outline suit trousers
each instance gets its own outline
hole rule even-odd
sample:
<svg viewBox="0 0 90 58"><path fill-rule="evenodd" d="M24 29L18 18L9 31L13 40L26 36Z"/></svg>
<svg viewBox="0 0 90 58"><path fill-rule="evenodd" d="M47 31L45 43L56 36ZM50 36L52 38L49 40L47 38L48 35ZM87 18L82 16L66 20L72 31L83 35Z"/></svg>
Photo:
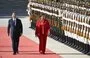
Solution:
<svg viewBox="0 0 90 58"><path fill-rule="evenodd" d="M19 36L15 36L17 37L13 36L12 39L12 48L14 53L18 52L19 42Z"/></svg>
<svg viewBox="0 0 90 58"><path fill-rule="evenodd" d="M39 51L43 51L41 52L44 53L46 49L46 45L47 37L48 36L43 35L39 36Z"/></svg>

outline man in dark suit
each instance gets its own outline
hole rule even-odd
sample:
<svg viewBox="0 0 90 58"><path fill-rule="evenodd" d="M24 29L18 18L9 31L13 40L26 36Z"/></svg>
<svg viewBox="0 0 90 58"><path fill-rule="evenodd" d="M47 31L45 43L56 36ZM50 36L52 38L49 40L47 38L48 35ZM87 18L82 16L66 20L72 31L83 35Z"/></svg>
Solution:
<svg viewBox="0 0 90 58"><path fill-rule="evenodd" d="M16 18L16 13L14 12L12 13L12 17L8 22L8 36L11 35L12 45L13 50L13 54L16 55L18 52L19 40L20 35L21 36L23 32L23 28L22 23L20 19Z"/></svg>

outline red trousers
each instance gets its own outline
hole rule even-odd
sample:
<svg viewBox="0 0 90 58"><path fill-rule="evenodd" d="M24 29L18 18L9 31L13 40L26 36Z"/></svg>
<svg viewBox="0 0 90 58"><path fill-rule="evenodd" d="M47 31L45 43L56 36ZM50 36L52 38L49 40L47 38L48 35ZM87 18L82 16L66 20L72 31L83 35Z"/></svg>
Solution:
<svg viewBox="0 0 90 58"><path fill-rule="evenodd" d="M46 49L46 45L47 37L48 36L43 35L39 36L39 51L43 51L41 52L44 53Z"/></svg>

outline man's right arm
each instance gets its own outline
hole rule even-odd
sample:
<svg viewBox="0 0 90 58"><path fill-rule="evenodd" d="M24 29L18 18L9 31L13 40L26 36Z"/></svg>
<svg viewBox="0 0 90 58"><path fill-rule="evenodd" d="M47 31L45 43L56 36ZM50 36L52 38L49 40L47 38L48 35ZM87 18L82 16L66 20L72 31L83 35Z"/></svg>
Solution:
<svg viewBox="0 0 90 58"><path fill-rule="evenodd" d="M7 31L9 37L10 29L10 19L8 22L8 30Z"/></svg>

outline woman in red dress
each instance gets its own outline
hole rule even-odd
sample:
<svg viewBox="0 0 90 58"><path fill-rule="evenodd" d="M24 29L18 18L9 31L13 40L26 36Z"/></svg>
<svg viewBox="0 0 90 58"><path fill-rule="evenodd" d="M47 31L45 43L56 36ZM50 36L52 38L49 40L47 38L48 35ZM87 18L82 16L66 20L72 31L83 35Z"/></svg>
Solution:
<svg viewBox="0 0 90 58"><path fill-rule="evenodd" d="M41 18L37 20L36 25L36 29L35 34L39 39L39 51L41 54L45 54L46 44L47 38L50 28L50 26L48 20L44 17L46 16L41 16Z"/></svg>

